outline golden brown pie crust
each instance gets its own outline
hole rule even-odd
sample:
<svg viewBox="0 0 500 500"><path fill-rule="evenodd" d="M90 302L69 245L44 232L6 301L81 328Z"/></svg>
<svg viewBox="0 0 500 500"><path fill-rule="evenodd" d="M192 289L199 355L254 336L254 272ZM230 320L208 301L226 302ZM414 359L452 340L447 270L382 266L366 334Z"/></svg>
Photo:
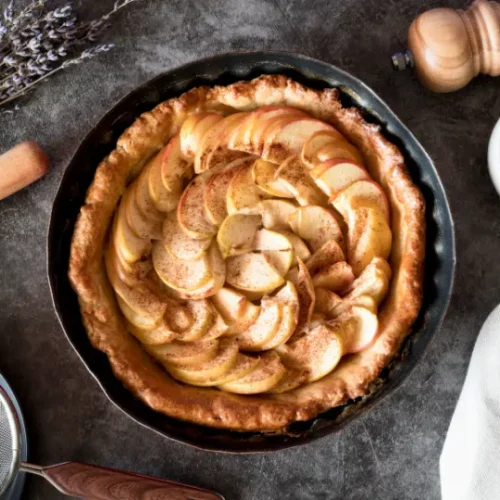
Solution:
<svg viewBox="0 0 500 500"><path fill-rule="evenodd" d="M99 165L76 224L71 247L69 277L79 299L83 322L93 346L107 354L114 374L130 391L151 408L172 417L208 426L243 431L275 431L283 429L294 421L309 419L324 411L366 394L369 386L396 354L417 316L421 305L425 246L425 207L422 195L410 178L401 151L381 134L379 126L367 123L357 108L342 108L336 89L313 90L281 75L269 75L227 86L196 88L176 98L164 102L138 118L120 137L115 150ZM370 175L381 185L388 196L391 207L393 240L390 262L393 273L389 293L379 312L379 334L375 343L360 353L345 357L334 371L319 381L283 394L275 395L240 396L209 388L198 388L176 382L144 352L139 343L127 331L106 274L103 259L103 250L115 209L128 184L149 158L163 146L177 132L188 114L204 110L225 109L248 111L264 105L283 105L300 109L319 119L332 124L362 151Z"/></svg>

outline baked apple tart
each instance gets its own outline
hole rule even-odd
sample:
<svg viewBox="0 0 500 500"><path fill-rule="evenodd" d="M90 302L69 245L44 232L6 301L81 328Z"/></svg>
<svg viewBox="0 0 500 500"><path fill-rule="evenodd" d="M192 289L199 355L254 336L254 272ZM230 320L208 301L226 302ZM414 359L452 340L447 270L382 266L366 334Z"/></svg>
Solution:
<svg viewBox="0 0 500 500"><path fill-rule="evenodd" d="M146 405L169 416L209 426L237 430L276 431L368 393L370 387L398 351L421 306L425 237L424 201L411 179L399 149L382 135L379 126L367 123L358 109L342 107L335 89L313 90L283 76L264 76L227 86L196 88L143 114L119 139L115 149L98 167L77 222L72 243L69 275L80 302L83 321L93 346L106 353L115 374Z"/></svg>

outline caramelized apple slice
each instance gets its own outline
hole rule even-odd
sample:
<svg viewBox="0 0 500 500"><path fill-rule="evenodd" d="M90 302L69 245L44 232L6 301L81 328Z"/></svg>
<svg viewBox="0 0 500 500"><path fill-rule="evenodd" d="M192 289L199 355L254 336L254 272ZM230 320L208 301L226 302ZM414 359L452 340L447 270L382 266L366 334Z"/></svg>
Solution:
<svg viewBox="0 0 500 500"><path fill-rule="evenodd" d="M185 343L176 341L166 344L151 346L144 346L146 351L157 360L163 364L182 366L199 366L210 361L216 357L219 349L219 340L210 340L208 341L201 341L190 343Z"/></svg>
<svg viewBox="0 0 500 500"><path fill-rule="evenodd" d="M319 250L322 246L330 240L334 240L341 246L343 246L343 235L338 223L333 214L327 208L311 205L310 206L300 207L293 213L289 216L288 221L294 233L306 241L311 249L315 252Z"/></svg>
<svg viewBox="0 0 500 500"><path fill-rule="evenodd" d="M330 319L335 318L349 311L353 307L362 307L370 311L375 314L377 314L377 303L373 297L368 295L359 295L359 296L345 300L343 299L337 304L333 307L328 316Z"/></svg>
<svg viewBox="0 0 500 500"><path fill-rule="evenodd" d="M330 290L325 288L321 288L317 287L315 290L316 303L315 304L315 311L319 312L327 317L331 317L335 315L334 310L343 302L340 296Z"/></svg>
<svg viewBox="0 0 500 500"><path fill-rule="evenodd" d="M382 213L388 223L390 220L390 209L387 197L381 187L375 181L361 180L352 184L343 190L334 198L331 201L333 205L344 218L348 224L352 212L361 207L377 207Z"/></svg>
<svg viewBox="0 0 500 500"><path fill-rule="evenodd" d="M206 214L203 201L205 187L206 183L212 175L218 173L218 169L213 169L195 177L185 189L180 199L177 209L177 220L183 231L192 238L197 239L206 239L214 236L217 231L217 226L211 223Z"/></svg>
<svg viewBox="0 0 500 500"><path fill-rule="evenodd" d="M305 169L297 156L291 156L284 160L281 164L275 175L298 202L301 206L314 205L326 205L328 200L327 198L316 185L306 169Z"/></svg>
<svg viewBox="0 0 500 500"><path fill-rule="evenodd" d="M222 377L235 367L238 355L238 345L233 339L222 339L219 345L219 349L215 357L206 363L196 364L189 364L185 366L181 365L166 365L167 371L175 378L180 381L194 385L200 384L204 385L205 381L212 379L216 380Z"/></svg>
<svg viewBox="0 0 500 500"><path fill-rule="evenodd" d="M275 336L279 329L283 313L284 305L276 301L269 300L263 302L259 316L255 322L244 332L237 337L237 339L240 349L244 351L257 351Z"/></svg>
<svg viewBox="0 0 500 500"><path fill-rule="evenodd" d="M165 151L161 150L151 161L147 168L147 184L148 196L154 209L159 212L169 212L175 209L180 198L182 186L181 176L175 180L175 186L173 179L169 181L172 189L167 189L164 184L162 178L162 164L164 161ZM184 165L185 170L189 170L187 163L181 158L179 153L179 159ZM166 149L170 148L167 144Z"/></svg>
<svg viewBox="0 0 500 500"><path fill-rule="evenodd" d="M205 341L217 339L221 337L229 335L229 327L218 311L214 309L213 312L213 321L212 325L209 329L203 336L200 340Z"/></svg>
<svg viewBox="0 0 500 500"><path fill-rule="evenodd" d="M129 189L129 194L126 199L125 208L125 215L128 224L134 233L139 237L146 240L157 239L161 239L162 219L157 212L153 217L153 212L146 214L138 208L137 188L137 183L140 179L140 176Z"/></svg>
<svg viewBox="0 0 500 500"><path fill-rule="evenodd" d="M284 283L283 277L271 263L270 258L263 254L251 253L229 257L226 261L226 280L228 284L233 286L238 289L253 292L261 292L265 293L273 290Z"/></svg>
<svg viewBox="0 0 500 500"><path fill-rule="evenodd" d="M282 122L282 126L266 133L265 141L261 156L265 159L274 163L280 164L291 155L297 155L301 153L304 144L311 135L320 130L333 130L331 126L321 121L308 117L302 117L298 116L294 120Z"/></svg>
<svg viewBox="0 0 500 500"><path fill-rule="evenodd" d="M289 230L290 228L288 221L289 216L298 208L295 204L289 201L272 199L270 200L264 200L260 202L258 210L262 217L262 221L265 228L278 231Z"/></svg>
<svg viewBox="0 0 500 500"><path fill-rule="evenodd" d="M315 274L323 268L339 262L345 261L345 256L342 249L335 239L331 239L322 245L305 263L311 275Z"/></svg>
<svg viewBox="0 0 500 500"><path fill-rule="evenodd" d="M361 164L363 163L363 159L359 151L342 136L339 132L332 128L331 130L325 130L319 131L309 137L305 143L301 153L301 158L306 167L312 169L322 162L333 159L345 159L355 161Z"/></svg>
<svg viewBox="0 0 500 500"><path fill-rule="evenodd" d="M358 307L354 306L345 313L334 320L327 323L338 332L342 339L344 354L356 353L366 349L374 340L378 331L378 323L377 314L363 307Z"/></svg>
<svg viewBox="0 0 500 500"><path fill-rule="evenodd" d="M262 355L256 368L248 374L231 382L225 383L218 386L221 390L228 392L240 394L256 394L268 391L277 384L285 374L286 370L277 354L271 351Z"/></svg>
<svg viewBox="0 0 500 500"><path fill-rule="evenodd" d="M235 255L251 251L252 249L255 236L258 232L258 228L261 223L261 215L249 215L238 213L234 213L227 216L220 228L217 235L217 241L223 257L225 258L231 255Z"/></svg>
<svg viewBox="0 0 500 500"><path fill-rule="evenodd" d="M190 114L182 125L179 133L181 152L185 159L189 160L193 160L197 152L201 145L204 136L216 123L220 122L223 118L221 115L214 113L206 112Z"/></svg>
<svg viewBox="0 0 500 500"><path fill-rule="evenodd" d="M252 180L251 170L250 166L238 167L238 171L229 184L226 199L227 212L231 214L239 212L250 213L258 213L259 202L269 196L257 187Z"/></svg>
<svg viewBox="0 0 500 500"><path fill-rule="evenodd" d="M214 322L214 312L209 300L191 300L186 303L187 309L193 319L192 325L185 329L177 336L179 341L188 342L193 342L202 339L212 326Z"/></svg>
<svg viewBox="0 0 500 500"><path fill-rule="evenodd" d="M383 300L387 293L391 276L391 269L389 265L384 259L376 257L371 262L357 278L353 282L351 286L346 290L347 294L344 298L344 302L347 303L360 296L367 295L373 298L378 305Z"/></svg>
<svg viewBox="0 0 500 500"><path fill-rule="evenodd" d="M377 207L371 208L359 208L353 214L348 224L349 234L348 259L353 269L355 275L358 276L375 257L379 257L386 260L390 255L392 244L392 232L382 212Z"/></svg>
<svg viewBox="0 0 500 500"><path fill-rule="evenodd" d="M309 249L302 239L295 234L291 232L287 231L281 231L281 234L287 238L292 246L294 251L291 266L297 266L297 258L299 258L305 262L311 257L311 253Z"/></svg>
<svg viewBox="0 0 500 500"><path fill-rule="evenodd" d="M315 180L316 184L329 198L337 196L340 192L356 182L362 180L369 180L370 178L366 170L360 165L352 161L344 160L330 160L320 164L311 171L311 175Z"/></svg>
<svg viewBox="0 0 500 500"><path fill-rule="evenodd" d="M299 370L303 370L307 372L307 379L309 383L320 379L332 371L337 365L343 354L343 349L342 338L334 328L326 324L317 326L317 327L307 332L295 341L288 343L277 348L277 350L285 365Z"/></svg>
<svg viewBox="0 0 500 500"><path fill-rule="evenodd" d="M194 169L196 173L203 172L221 164L225 165L239 158L247 156L245 153L229 149L227 145L229 138L244 119L248 116L248 112L240 112L228 116L214 125L204 136L194 159Z"/></svg>
<svg viewBox="0 0 500 500"><path fill-rule="evenodd" d="M130 192L127 190L119 206L114 221L112 232L112 238L117 250L124 258L128 262L132 263L140 260L150 253L152 246L151 241L139 237L130 227L126 219L125 213L126 207L129 202Z"/></svg>
<svg viewBox="0 0 500 500"><path fill-rule="evenodd" d="M315 294L313 282L305 264L298 258L298 270L296 286L299 298L299 315L297 329L298 331L309 325L314 310L315 302Z"/></svg>
<svg viewBox="0 0 500 500"><path fill-rule="evenodd" d="M280 324L274 336L260 346L260 351L269 350L274 348L287 342L294 332L298 324L299 316L299 302L298 293L293 283L289 282L272 298L267 300L274 300L283 304L283 310ZM264 304L266 299L263 299Z"/></svg>
<svg viewBox="0 0 500 500"><path fill-rule="evenodd" d="M143 344L148 345L157 345L171 342L177 338L178 332L171 329L165 320L162 320L155 328L151 330L139 328L132 323L128 323L127 330Z"/></svg>
<svg viewBox="0 0 500 500"><path fill-rule="evenodd" d="M133 325L142 330L154 330L159 324L162 320L162 317L160 317L156 314L152 315L147 312L149 311L137 311L132 308L118 295L116 295L117 302L125 318Z"/></svg>
<svg viewBox="0 0 500 500"><path fill-rule="evenodd" d="M220 225L227 216L227 193L229 185L231 181L238 171L238 167L247 166L251 166L255 161L253 157L246 157L235 160L230 163L219 172L210 177L205 184L204 195L204 201L205 213L210 222L215 225Z"/></svg>
<svg viewBox="0 0 500 500"><path fill-rule="evenodd" d="M227 334L232 335L241 333L248 329L257 319L260 313L260 307L251 303L244 295L229 288L224 287L219 290L211 299L215 307L222 316L229 327Z"/></svg>
<svg viewBox="0 0 500 500"><path fill-rule="evenodd" d="M341 293L350 287L354 279L354 275L351 267L345 262L338 262L322 269L312 277L314 287L321 288L325 288L332 291Z"/></svg>
<svg viewBox="0 0 500 500"><path fill-rule="evenodd" d="M278 168L275 164L259 159L254 162L252 169L252 177L255 184L263 191L270 195L285 198L293 198L293 196L279 179L276 179L275 175Z"/></svg>

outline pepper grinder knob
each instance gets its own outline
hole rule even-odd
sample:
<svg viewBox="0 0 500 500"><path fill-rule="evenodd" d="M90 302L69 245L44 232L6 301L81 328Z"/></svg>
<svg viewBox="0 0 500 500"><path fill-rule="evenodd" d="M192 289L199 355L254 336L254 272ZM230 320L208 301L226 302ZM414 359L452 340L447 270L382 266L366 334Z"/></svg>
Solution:
<svg viewBox="0 0 500 500"><path fill-rule="evenodd" d="M414 67L419 79L424 86L435 92L450 92L462 88L480 73L496 76L500 76L500 3L494 1L476 0L467 11L445 8L432 9L418 16L411 24L408 35L408 50L392 55L393 68L400 70Z"/></svg>

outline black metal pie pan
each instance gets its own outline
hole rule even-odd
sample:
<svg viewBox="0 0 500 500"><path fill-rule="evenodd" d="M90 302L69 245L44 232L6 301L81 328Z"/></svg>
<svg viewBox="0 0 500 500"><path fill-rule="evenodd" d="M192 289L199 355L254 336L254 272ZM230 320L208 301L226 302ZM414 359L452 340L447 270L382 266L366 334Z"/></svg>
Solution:
<svg viewBox="0 0 500 500"><path fill-rule="evenodd" d="M204 449L231 452L273 451L306 443L338 431L371 408L400 385L423 356L426 348L440 326L445 314L451 294L455 267L455 244L453 224L445 192L432 161L416 139L387 106L370 88L349 74L329 64L303 56L278 52L241 52L218 55L188 64L160 75L126 96L105 115L83 141L66 170L54 202L48 237L48 275L55 309L68 339L89 371L94 376L109 399L133 419L166 437ZM216 430L176 420L155 412L138 400L114 377L106 355L92 347L82 324L77 298L69 283L68 266L71 240L76 219L99 162L115 148L116 140L139 115L165 100L201 85L225 85L241 80L249 80L262 74L284 74L312 88L336 87L340 90L344 105L359 107L368 121L380 124L386 137L397 145L404 154L411 176L425 197L427 233L424 299L420 314L398 357L382 374L376 388L371 395L325 413L310 421L293 424L286 434L244 433Z"/></svg>

